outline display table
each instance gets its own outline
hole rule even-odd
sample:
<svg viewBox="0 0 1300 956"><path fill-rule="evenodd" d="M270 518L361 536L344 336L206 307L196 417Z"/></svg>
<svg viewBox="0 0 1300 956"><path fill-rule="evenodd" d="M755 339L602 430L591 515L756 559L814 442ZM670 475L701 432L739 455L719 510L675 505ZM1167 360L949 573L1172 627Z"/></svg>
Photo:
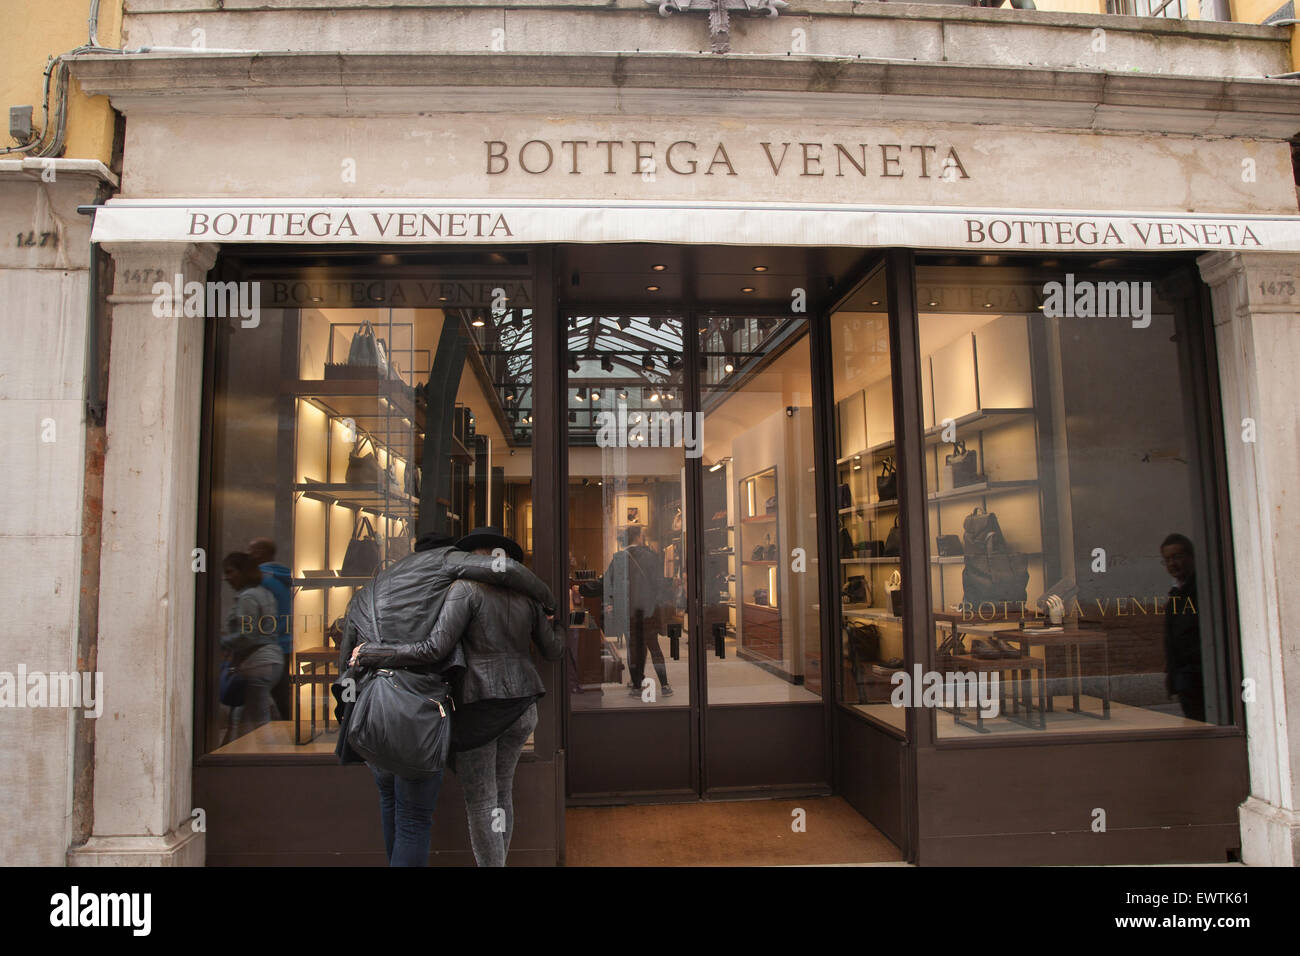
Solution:
<svg viewBox="0 0 1300 956"><path fill-rule="evenodd" d="M316 738L317 686L323 686L324 708L322 733L329 730L332 696L327 688L338 679L338 648L319 646L296 651L293 656L294 663L290 676L293 699L295 742L299 745L309 743ZM301 736L302 710L297 687L305 685L310 687L310 736L304 741Z"/></svg>
<svg viewBox="0 0 1300 956"><path fill-rule="evenodd" d="M1047 702L1043 659L1028 656L990 659L964 654L940 656L940 669L945 672L997 673L999 677L999 713L1007 719L1032 729L1045 729ZM981 733L989 732L984 726L984 717L980 707L975 706L976 724L972 725L964 721L962 707L942 708L953 714L955 723ZM1038 705L1036 709L1033 700L1033 685L1036 677L1038 688ZM1014 675L1010 681L1002 680L1003 672ZM1011 704L1011 712L1005 711L1008 697ZM1008 696L1007 685L1015 685ZM1038 715L1036 725L1034 719L1035 709ZM1021 717L1022 705L1025 713Z"/></svg>
<svg viewBox="0 0 1300 956"><path fill-rule="evenodd" d="M1066 661L1066 678L1071 687L1073 702L1070 712L1097 719L1110 720L1110 703L1108 657L1108 634L1103 631L1064 628L1060 630L1048 630L1036 633L1032 630L1006 629L999 630L993 635L1004 641L1018 643L1023 655L1028 656L1030 648L1037 646L1048 648L1064 648ZM1102 710L1100 714L1083 710L1081 706L1082 686L1081 648L1085 646L1099 646L1102 650ZM1047 710L1052 711L1052 702L1049 696Z"/></svg>

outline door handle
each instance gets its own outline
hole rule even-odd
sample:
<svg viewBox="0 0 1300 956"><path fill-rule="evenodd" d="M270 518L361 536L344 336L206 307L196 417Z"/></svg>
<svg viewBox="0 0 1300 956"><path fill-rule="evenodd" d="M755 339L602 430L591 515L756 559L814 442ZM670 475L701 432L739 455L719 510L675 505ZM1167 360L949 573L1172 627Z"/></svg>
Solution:
<svg viewBox="0 0 1300 956"><path fill-rule="evenodd" d="M714 647L715 656L725 660L725 623L718 622L713 625Z"/></svg>

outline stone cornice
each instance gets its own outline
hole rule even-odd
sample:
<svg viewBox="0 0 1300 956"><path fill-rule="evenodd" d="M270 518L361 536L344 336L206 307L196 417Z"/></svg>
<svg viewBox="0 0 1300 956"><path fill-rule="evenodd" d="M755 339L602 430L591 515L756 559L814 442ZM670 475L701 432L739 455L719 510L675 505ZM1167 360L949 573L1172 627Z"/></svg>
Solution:
<svg viewBox="0 0 1300 956"><path fill-rule="evenodd" d="M269 115L327 115L453 111L515 112L559 108L568 113L770 115L775 105L817 119L938 121L1072 129L1141 131L1286 139L1300 131L1300 82L1261 79L1193 77L1087 70L837 58L661 54L397 53L284 53L101 55L77 57L72 70L86 93L109 96L117 109L129 114L191 112Z"/></svg>

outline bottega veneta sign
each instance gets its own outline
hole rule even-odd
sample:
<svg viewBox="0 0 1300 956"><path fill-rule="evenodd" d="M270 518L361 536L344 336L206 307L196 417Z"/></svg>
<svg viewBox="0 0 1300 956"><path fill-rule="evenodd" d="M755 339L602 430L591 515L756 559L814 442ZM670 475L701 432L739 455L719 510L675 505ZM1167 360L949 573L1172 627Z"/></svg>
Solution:
<svg viewBox="0 0 1300 956"><path fill-rule="evenodd" d="M486 175L501 175L517 170L529 175L632 175L646 178L660 174L680 176L740 176L751 174L764 176L914 178L953 181L971 178L955 147L947 144L888 142L873 143L828 141L728 143L724 141L589 139L555 140L531 139L526 141L484 140Z"/></svg>

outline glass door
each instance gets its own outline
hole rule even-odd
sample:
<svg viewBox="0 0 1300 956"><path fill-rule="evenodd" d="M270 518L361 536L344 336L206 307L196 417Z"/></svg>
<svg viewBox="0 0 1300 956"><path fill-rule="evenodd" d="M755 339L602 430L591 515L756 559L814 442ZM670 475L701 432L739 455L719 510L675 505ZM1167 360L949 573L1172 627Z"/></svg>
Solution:
<svg viewBox="0 0 1300 956"><path fill-rule="evenodd" d="M570 632L568 662L569 737L568 790L574 798L698 793L698 734L693 699L689 616L686 612L690 545L686 463L698 443L685 393L685 317L679 314L571 314L562 317L567 325L568 515Z"/></svg>
<svg viewBox="0 0 1300 956"><path fill-rule="evenodd" d="M809 319L795 315L697 315L697 375L703 454L700 463L702 537L700 605L704 637L703 787L712 794L763 787L818 787L828 780L822 700L823 673L812 380Z"/></svg>

